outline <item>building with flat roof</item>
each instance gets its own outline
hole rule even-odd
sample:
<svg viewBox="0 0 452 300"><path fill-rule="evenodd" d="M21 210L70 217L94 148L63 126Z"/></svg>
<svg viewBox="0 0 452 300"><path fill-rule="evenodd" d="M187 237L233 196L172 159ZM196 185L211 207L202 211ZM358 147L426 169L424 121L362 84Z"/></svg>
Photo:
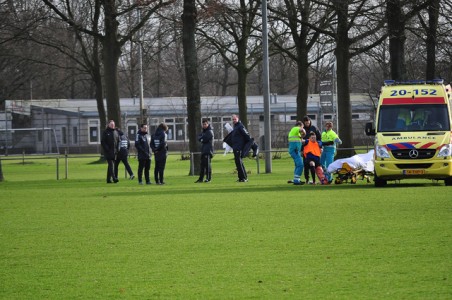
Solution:
<svg viewBox="0 0 452 300"><path fill-rule="evenodd" d="M52 131L60 152L75 153L100 153L100 140L101 134L104 129L99 120L96 101L92 99L44 99L42 100L6 100L6 110L0 113L0 127L0 154L27 153L39 153L49 147L30 147L24 148L19 145L30 145L22 140L28 138L23 133L19 139L13 129L29 128L36 133L33 144L46 143L44 135L39 133L39 128L45 128ZM153 133L160 122L165 122L168 126L168 140L170 151L188 151L187 120L187 110L186 97L166 97L164 98L143 98L143 105L150 129L148 133ZM276 95L271 95L270 103L272 142L272 148L287 148L287 133L296 121L296 96ZM222 149L222 140L227 133L224 129L224 123L231 123L231 114L238 114L238 102L237 97L228 96L224 97L201 97L201 109L202 117L210 119L215 135L215 149ZM372 120L374 115L374 105L368 94L351 94L354 145L367 145L372 142L364 133L364 124ZM263 145L264 133L264 124L263 117L264 111L263 96L247 96L248 123L247 127L251 135ZM122 130L127 133L132 143L139 128L138 121L140 117L140 99L136 98L120 98ZM316 126L322 131L325 121L332 121L337 124L335 106L325 107L320 101L319 94L309 95L308 106L308 114Z"/></svg>

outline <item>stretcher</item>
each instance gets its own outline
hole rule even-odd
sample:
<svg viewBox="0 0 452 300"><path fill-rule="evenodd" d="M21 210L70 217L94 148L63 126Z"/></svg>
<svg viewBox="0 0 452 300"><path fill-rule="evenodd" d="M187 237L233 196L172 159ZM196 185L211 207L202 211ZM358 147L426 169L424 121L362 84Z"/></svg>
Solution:
<svg viewBox="0 0 452 300"><path fill-rule="evenodd" d="M334 176L335 174L335 178L334 180L335 184L349 183L354 184L360 179L365 180L369 183L371 182L370 177L373 176L374 165L373 162L373 156L374 150L372 150L367 153L355 155L349 158L339 159L335 161L328 166L327 171Z"/></svg>
<svg viewBox="0 0 452 300"><path fill-rule="evenodd" d="M370 177L371 173L363 169L357 169L353 168L346 162L342 164L341 168L338 168L333 174L337 175L336 176L334 180L335 184L349 183L349 180L351 184L356 184L356 183L359 178L368 182L366 183L370 183Z"/></svg>

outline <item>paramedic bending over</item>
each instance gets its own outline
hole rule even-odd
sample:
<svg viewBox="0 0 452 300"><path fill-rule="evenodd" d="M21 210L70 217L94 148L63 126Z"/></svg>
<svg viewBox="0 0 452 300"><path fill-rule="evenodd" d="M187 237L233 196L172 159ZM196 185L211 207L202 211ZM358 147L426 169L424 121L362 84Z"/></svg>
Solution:
<svg viewBox="0 0 452 300"><path fill-rule="evenodd" d="M337 134L332 130L333 126L333 122L327 122L325 125L325 129L321 135L321 139L323 150L321 155L320 162L325 171L325 175L329 183L333 182L332 181L332 176L327 170L329 165L334 161L334 157L336 153L336 144L342 144L342 142Z"/></svg>

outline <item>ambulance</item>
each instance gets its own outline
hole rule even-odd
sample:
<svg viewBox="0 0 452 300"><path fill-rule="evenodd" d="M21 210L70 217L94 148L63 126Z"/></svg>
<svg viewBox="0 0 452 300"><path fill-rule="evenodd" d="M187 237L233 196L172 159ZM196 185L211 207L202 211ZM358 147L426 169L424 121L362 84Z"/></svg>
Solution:
<svg viewBox="0 0 452 300"><path fill-rule="evenodd" d="M374 167L374 182L376 187L381 187L386 185L388 181L407 179L420 179L443 180L446 186L452 186L452 98L451 85L444 85L444 80L398 82L390 80L384 82L380 95L376 113L376 121L366 124L365 131L368 136L375 136Z"/></svg>

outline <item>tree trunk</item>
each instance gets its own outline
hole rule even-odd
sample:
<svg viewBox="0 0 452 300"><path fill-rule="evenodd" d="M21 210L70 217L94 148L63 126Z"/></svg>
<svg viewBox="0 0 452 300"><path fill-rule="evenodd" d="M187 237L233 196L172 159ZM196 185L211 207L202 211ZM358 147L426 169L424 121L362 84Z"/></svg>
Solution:
<svg viewBox="0 0 452 300"><path fill-rule="evenodd" d="M404 51L404 47L406 38L405 33L405 18L402 11L402 3L398 0L388 0L386 10L386 16L388 23L389 46L390 60L391 79L398 81L403 81L407 79L405 59Z"/></svg>
<svg viewBox="0 0 452 300"><path fill-rule="evenodd" d="M297 65L298 71L298 83L297 100L296 98L297 106L297 120L301 120L307 114L307 110L309 86L309 80L308 69L309 65L308 62L308 58L306 49L297 49L298 53L298 61Z"/></svg>
<svg viewBox="0 0 452 300"><path fill-rule="evenodd" d="M341 148L348 148L348 150L338 152L338 158L343 157L350 157L355 154L353 140L351 104L350 101L349 76L350 50L350 43L348 35L347 7L339 7L336 11L338 15L337 33L335 54L337 62L337 89L338 105L339 135L343 143ZM346 6L345 2L342 6Z"/></svg>
<svg viewBox="0 0 452 300"><path fill-rule="evenodd" d="M182 34L183 51L184 55L186 81L187 101L188 127L189 147L190 153L199 152L199 147L197 137L197 133L201 131L201 105L199 85L199 80L197 67L198 65L195 34L196 26L196 18L197 14L195 0L184 0L184 8L182 16L183 25ZM190 170L194 169L196 173L191 175L199 174L200 170L200 154L194 156L193 162L195 166L191 166Z"/></svg>
<svg viewBox="0 0 452 300"><path fill-rule="evenodd" d="M104 0L105 18L105 36L102 40L103 47L102 56L104 71L105 87L107 103L107 118L115 121L117 126L121 128L121 113L118 89L118 85L117 70L119 58L121 54L121 46L117 40L118 32L118 22L116 19L116 15L115 0Z"/></svg>
<svg viewBox="0 0 452 300"><path fill-rule="evenodd" d="M428 13L429 17L427 33L426 46L427 53L426 70L426 80L430 80L435 79L436 75L436 55L435 53L436 49L437 29L438 25L439 9L439 0L432 0L428 8Z"/></svg>
<svg viewBox="0 0 452 300"><path fill-rule="evenodd" d="M237 96L238 98L239 118L243 124L246 128L248 127L247 108L247 74L248 76L247 65L246 53L247 39L242 39L237 44L238 49L237 54L238 63L237 67L238 85Z"/></svg>

